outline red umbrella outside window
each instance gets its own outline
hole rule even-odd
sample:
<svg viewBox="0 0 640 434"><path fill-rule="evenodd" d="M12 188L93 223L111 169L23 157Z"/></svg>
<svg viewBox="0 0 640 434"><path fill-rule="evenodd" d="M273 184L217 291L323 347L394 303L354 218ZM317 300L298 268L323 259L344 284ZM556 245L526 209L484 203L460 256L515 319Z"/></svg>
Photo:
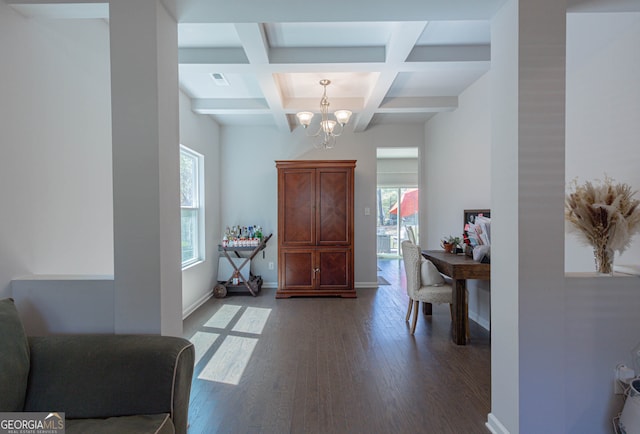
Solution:
<svg viewBox="0 0 640 434"><path fill-rule="evenodd" d="M417 189L409 189L402 194L400 202L401 213L401 217L407 217L417 213L419 209L419 200L418 196L419 190ZM398 204L397 202L390 208L389 213L392 214L398 214Z"/></svg>

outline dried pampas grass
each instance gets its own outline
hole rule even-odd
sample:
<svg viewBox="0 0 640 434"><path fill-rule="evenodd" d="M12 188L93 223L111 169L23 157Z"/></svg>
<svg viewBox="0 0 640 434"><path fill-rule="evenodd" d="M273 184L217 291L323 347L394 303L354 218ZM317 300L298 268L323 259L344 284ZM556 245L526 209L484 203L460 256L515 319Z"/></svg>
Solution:
<svg viewBox="0 0 640 434"><path fill-rule="evenodd" d="M634 199L635 193L628 184L617 183L607 175L603 181L597 180L593 182L588 181L583 184L579 185L575 179L570 183L569 192L565 199L565 219L570 223L568 227L569 231L577 235L580 240L593 247L598 271L608 274L612 272L613 251L621 253L628 248L634 235L640 231L640 200Z"/></svg>

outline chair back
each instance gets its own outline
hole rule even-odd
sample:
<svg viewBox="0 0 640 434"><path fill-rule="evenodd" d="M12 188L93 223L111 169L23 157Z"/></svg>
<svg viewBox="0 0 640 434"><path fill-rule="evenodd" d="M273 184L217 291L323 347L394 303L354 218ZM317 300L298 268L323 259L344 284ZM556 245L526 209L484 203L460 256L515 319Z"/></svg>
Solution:
<svg viewBox="0 0 640 434"><path fill-rule="evenodd" d="M414 229L413 226L408 225L406 226L407 236L408 240L417 245L417 242Z"/></svg>
<svg viewBox="0 0 640 434"><path fill-rule="evenodd" d="M420 288L421 280L420 274L421 252L419 246L407 240L406 240L401 243L402 247L402 253L406 276L406 287L408 296L413 299L413 293Z"/></svg>

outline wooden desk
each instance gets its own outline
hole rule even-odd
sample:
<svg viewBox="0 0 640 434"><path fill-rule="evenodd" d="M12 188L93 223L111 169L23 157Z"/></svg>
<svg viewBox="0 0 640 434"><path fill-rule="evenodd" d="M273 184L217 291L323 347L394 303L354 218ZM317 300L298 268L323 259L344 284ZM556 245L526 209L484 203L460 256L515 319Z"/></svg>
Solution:
<svg viewBox="0 0 640 434"><path fill-rule="evenodd" d="M453 307L452 305L453 318L452 337L454 342L459 345L466 345L466 329L468 320L466 306L466 279L490 280L490 264L485 264L477 262L465 255L457 255L437 250L423 250L422 255L433 263L440 272L453 280Z"/></svg>

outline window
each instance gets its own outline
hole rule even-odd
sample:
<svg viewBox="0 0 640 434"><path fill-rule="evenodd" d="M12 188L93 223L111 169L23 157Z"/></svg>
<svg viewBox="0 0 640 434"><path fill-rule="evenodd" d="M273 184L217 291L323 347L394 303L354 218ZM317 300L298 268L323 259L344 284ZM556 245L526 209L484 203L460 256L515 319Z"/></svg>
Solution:
<svg viewBox="0 0 640 434"><path fill-rule="evenodd" d="M202 242L204 231L204 225L203 174L203 156L187 147L180 145L180 182L181 204L181 233L182 267L186 267L204 259L204 242Z"/></svg>

